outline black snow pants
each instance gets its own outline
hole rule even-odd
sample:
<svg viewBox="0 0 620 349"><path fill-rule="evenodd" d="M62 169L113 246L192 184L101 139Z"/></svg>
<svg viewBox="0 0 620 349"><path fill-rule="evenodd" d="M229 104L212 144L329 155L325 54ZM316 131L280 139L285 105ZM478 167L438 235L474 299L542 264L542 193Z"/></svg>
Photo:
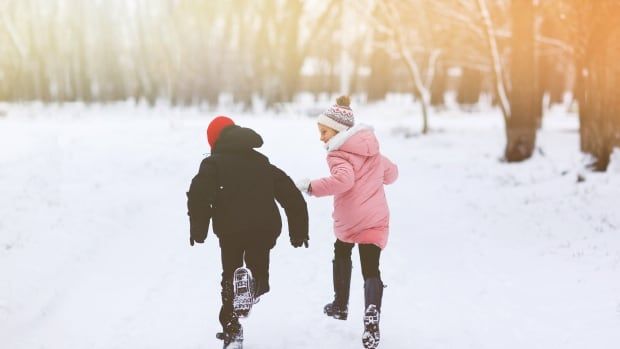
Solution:
<svg viewBox="0 0 620 349"><path fill-rule="evenodd" d="M230 322L233 317L233 274L236 269L243 266L245 260L245 266L251 270L255 283L255 294L257 297L269 291L269 261L271 246L264 246L254 243L247 243L232 241L226 241L220 240L221 257L222 267L222 278L221 282L222 290L222 305L219 316L220 322L223 328Z"/></svg>
<svg viewBox="0 0 620 349"><path fill-rule="evenodd" d="M359 253L363 278L365 282L369 278L375 277L380 279L379 261L380 259L381 249L377 246L373 244L358 244ZM340 259L351 260L352 249L356 244L343 242L337 239L334 245L334 255L335 259Z"/></svg>

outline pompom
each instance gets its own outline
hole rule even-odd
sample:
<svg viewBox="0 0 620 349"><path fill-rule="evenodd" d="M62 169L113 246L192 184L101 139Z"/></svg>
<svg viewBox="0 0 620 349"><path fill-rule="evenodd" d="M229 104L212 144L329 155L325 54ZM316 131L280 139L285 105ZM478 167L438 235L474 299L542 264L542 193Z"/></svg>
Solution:
<svg viewBox="0 0 620 349"><path fill-rule="evenodd" d="M350 97L345 95L338 97L336 101L338 105L348 107L350 107Z"/></svg>

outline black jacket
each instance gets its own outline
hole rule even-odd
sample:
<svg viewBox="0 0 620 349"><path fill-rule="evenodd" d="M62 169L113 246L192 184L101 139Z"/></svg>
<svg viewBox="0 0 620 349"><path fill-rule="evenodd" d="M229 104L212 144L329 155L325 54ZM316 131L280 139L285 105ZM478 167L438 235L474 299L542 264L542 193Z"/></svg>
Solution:
<svg viewBox="0 0 620 349"><path fill-rule="evenodd" d="M287 174L269 162L267 157L253 149L263 145L262 137L252 130L234 125L225 128L220 135L210 156L202 161L198 174L193 179L187 194L191 237L198 242L203 242L207 235L210 220L213 219L213 231L221 241L232 241L253 243L273 248L282 228L281 218L275 200L283 207L287 217L290 237L300 239L308 238L308 215L306 203L301 193Z"/></svg>

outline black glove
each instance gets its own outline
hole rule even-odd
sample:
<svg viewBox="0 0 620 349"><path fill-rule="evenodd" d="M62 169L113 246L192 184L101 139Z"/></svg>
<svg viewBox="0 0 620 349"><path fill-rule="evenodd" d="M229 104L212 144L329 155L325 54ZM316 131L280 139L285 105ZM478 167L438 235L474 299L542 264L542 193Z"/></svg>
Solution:
<svg viewBox="0 0 620 349"><path fill-rule="evenodd" d="M308 248L308 238L291 238L291 245L296 248L300 247L303 245L306 247L304 248Z"/></svg>
<svg viewBox="0 0 620 349"><path fill-rule="evenodd" d="M201 239L195 238L194 236L190 234L190 246L194 246L194 243L204 243L205 238Z"/></svg>

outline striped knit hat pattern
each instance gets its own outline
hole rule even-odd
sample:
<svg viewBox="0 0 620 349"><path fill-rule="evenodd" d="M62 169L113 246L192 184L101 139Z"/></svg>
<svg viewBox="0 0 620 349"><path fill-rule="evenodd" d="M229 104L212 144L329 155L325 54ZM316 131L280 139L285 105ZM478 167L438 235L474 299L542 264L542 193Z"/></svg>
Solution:
<svg viewBox="0 0 620 349"><path fill-rule="evenodd" d="M329 108L323 113L319 115L318 119L318 123L331 128L339 132L344 131L355 125L354 124L354 115L352 109L347 105L340 105L343 104L348 104L348 97L345 103L335 104ZM339 98L340 103L341 98Z"/></svg>

